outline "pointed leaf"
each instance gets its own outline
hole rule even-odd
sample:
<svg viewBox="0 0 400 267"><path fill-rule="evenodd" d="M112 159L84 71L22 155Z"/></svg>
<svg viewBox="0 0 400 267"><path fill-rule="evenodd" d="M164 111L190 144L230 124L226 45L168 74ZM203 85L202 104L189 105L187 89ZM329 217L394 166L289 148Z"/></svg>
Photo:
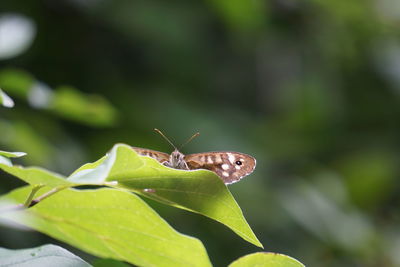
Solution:
<svg viewBox="0 0 400 267"><path fill-rule="evenodd" d="M0 156L2 156L10 158L21 157L26 155L26 153L24 152L9 152L0 150Z"/></svg>
<svg viewBox="0 0 400 267"><path fill-rule="evenodd" d="M0 164L3 164L7 166L12 166L12 163L10 159L9 158L21 157L27 154L24 152L9 152L0 150Z"/></svg>
<svg viewBox="0 0 400 267"><path fill-rule="evenodd" d="M86 164L76 171L67 179L57 174L36 167L25 168L0 164L0 168L32 185L41 184L51 187L57 187L62 186L69 187L88 184L112 186L116 188L129 190L163 203L201 214L224 224L245 240L257 246L262 246L246 221L240 208L222 180L213 172L205 170L189 171L172 169L164 166L152 158L140 156L128 145L117 144L106 156L93 163Z"/></svg>
<svg viewBox="0 0 400 267"><path fill-rule="evenodd" d="M86 165L82 167L69 178L69 181L76 183L86 183L95 182L99 183L112 182L118 182L114 187L127 189L135 192L163 203L201 214L211 218L227 226L244 239L249 242L257 246L262 247L262 245L255 236L244 217L240 208L226 186L218 176L211 171L203 170L190 171L173 169L164 166L152 158L148 157L139 156L130 146L119 144L114 146L105 160L96 162L91 165Z"/></svg>
<svg viewBox="0 0 400 267"><path fill-rule="evenodd" d="M251 267L255 266L262 267L304 267L304 265L295 259L285 255L281 254L274 253L270 253L258 252L260 253L255 253L244 256L233 262L228 267Z"/></svg>
<svg viewBox="0 0 400 267"><path fill-rule="evenodd" d="M25 225L100 257L110 258L126 261L139 266L211 266L209 259L201 242L194 238L180 234L170 226L142 200L134 194L119 190L108 188L93 190L85 190L65 189L40 202L31 208L26 209L0 212L0 217ZM11 200L22 204L32 187L26 187L15 190L7 195L0 198L0 201L7 203L7 208Z"/></svg>

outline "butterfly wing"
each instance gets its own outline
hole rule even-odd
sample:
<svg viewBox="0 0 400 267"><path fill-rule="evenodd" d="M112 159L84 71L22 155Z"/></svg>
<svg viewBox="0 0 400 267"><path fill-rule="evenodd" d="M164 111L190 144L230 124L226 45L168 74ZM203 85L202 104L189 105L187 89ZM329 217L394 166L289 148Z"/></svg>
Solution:
<svg viewBox="0 0 400 267"><path fill-rule="evenodd" d="M256 165L256 160L251 156L243 153L235 152L228 152L223 151L219 152L211 152L191 154L185 156L185 160L190 170L199 169L207 169L212 171L218 175L224 182L225 184L229 184L234 183L240 180L244 177L252 173Z"/></svg>
<svg viewBox="0 0 400 267"><path fill-rule="evenodd" d="M143 156L147 156L155 159L161 163L163 163L169 160L169 154L161 152L154 150L147 149L135 147L131 147L140 155Z"/></svg>

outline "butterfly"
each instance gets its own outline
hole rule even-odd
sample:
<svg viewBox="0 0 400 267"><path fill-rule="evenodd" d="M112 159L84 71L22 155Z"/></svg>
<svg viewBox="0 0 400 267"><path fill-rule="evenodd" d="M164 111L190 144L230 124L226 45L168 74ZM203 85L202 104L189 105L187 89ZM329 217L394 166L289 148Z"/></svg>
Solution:
<svg viewBox="0 0 400 267"><path fill-rule="evenodd" d="M148 156L155 159L165 166L177 169L188 170L206 169L215 173L223 180L225 184L229 184L237 182L246 176L252 173L256 165L256 159L249 155L242 153L230 151L217 151L191 154L185 155L179 151L167 137L159 130L154 129L174 147L174 151L170 154L149 149L136 147L132 147L139 155ZM196 133L183 144L186 144L200 134Z"/></svg>

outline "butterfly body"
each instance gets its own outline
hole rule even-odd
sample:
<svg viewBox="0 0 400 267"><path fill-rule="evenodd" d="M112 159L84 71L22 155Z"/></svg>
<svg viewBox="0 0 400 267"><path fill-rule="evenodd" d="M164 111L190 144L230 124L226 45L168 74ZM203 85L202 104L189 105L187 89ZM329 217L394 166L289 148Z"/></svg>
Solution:
<svg viewBox="0 0 400 267"><path fill-rule="evenodd" d="M256 160L251 156L243 153L227 151L198 153L185 155L176 149L170 154L148 149L133 147L133 148L139 155L152 157L164 165L171 168L187 170L207 169L217 174L227 185L238 181L253 172L256 165Z"/></svg>

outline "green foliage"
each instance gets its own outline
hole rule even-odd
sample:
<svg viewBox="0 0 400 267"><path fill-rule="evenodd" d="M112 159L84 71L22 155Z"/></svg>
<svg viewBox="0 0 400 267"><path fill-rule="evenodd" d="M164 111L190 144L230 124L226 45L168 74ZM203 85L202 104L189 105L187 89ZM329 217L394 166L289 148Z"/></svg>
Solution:
<svg viewBox="0 0 400 267"><path fill-rule="evenodd" d="M228 2L221 0L208 0L209 4L220 14L226 24L235 31L250 32L260 29L265 21L265 13L263 9L266 8L266 3L262 1L257 0L253 1L249 1L233 0Z"/></svg>
<svg viewBox="0 0 400 267"><path fill-rule="evenodd" d="M67 180L62 176L58 174L41 168L35 167L31 167L25 168L21 166L12 166L0 165L0 168L9 173L28 183L32 185L45 185L52 188L56 187L61 186L71 187L75 185Z"/></svg>
<svg viewBox="0 0 400 267"><path fill-rule="evenodd" d="M24 152L12 152L4 151L0 150L0 156L8 157L9 158L13 158L25 156L27 154Z"/></svg>
<svg viewBox="0 0 400 267"><path fill-rule="evenodd" d="M8 147L13 150L22 150L26 151L29 156L24 159L28 162L34 162L41 165L48 163L54 154L54 149L51 145L48 139L41 135L25 120L21 120L17 121L9 122L0 121L0 127L2 131L2 139L0 139L0 143Z"/></svg>
<svg viewBox="0 0 400 267"><path fill-rule="evenodd" d="M46 266L69 267L73 266L76 267L87 267L92 266L77 256L66 250L58 246L52 245L44 245L39 247L34 248L13 250L9 249L0 248L0 262L1 266L18 266L41 267Z"/></svg>
<svg viewBox="0 0 400 267"><path fill-rule="evenodd" d="M127 264L120 261L115 260L111 259L98 259L91 263L95 267L128 267L131 266Z"/></svg>
<svg viewBox="0 0 400 267"><path fill-rule="evenodd" d="M116 111L106 99L98 95L85 95L76 89L71 87L64 86L62 87L56 88L53 101L50 105L52 111L63 117L90 125L97 126L109 126L115 123L116 117Z"/></svg>
<svg viewBox="0 0 400 267"><path fill-rule="evenodd" d="M160 128L179 144L194 132L200 131L202 136L183 148L184 153L224 150L245 152L257 157L257 168L251 176L229 187L241 207L258 238L271 251L286 251L310 266L400 266L399 250L400 238L399 136L400 98L400 48L398 0L354 1L320 0L298 1L227 1L219 0L197 1L128 0L114 1L27 1L1 0L0 28L10 13L23 16L35 26L36 31L25 32L32 42L16 55L0 62L0 88L16 102L13 110L0 106L0 148L9 151L26 151L29 156L11 160L16 164L44 167L33 172L36 181L51 180L54 188L62 187L66 177L84 163L98 159L114 144L118 142L168 152L167 144L151 132L154 127ZM234 235L222 225L212 222L202 216L197 216L151 201L157 212L178 230L197 236L204 243L215 266L224 266L255 248ZM119 176L111 170L97 170L106 158L81 167L96 176L95 168L105 182L112 182L110 174L121 181L107 185L119 190L127 190L174 206L204 213L197 201L185 203L183 193L153 189L140 180ZM52 242L40 233L23 233L0 226L0 243L17 248ZM20 186L20 182L1 172L0 192L7 192ZM16 27L8 34L1 28L1 43L9 42L11 49L17 46L9 41L19 36ZM9 171L28 181L30 171L14 166ZM160 184L157 180L145 177L154 186ZM3 156L1 162L10 165L10 159ZM139 173L139 168L121 171Z"/></svg>
<svg viewBox="0 0 400 267"><path fill-rule="evenodd" d="M206 251L200 241L194 238L183 235L177 232L172 228L142 200L134 194L114 189L105 188L94 190L85 190L65 189L29 209L2 212L0 216L21 224L25 225L84 250L97 256L122 260L141 266L186 266L190 265L197 266L209 266L210 264ZM2 203L22 203L33 187L29 186L14 191L0 198ZM42 188L38 194L45 192L50 188Z"/></svg>
<svg viewBox="0 0 400 267"><path fill-rule="evenodd" d="M288 256L282 254L272 253L253 253L255 254L250 254L240 258L229 265L229 267L255 267L253 266L262 267L305 267L300 262Z"/></svg>
<svg viewBox="0 0 400 267"><path fill-rule="evenodd" d="M117 117L117 113L115 109L104 97L94 94L85 94L70 86L60 86L53 89L39 80L35 78L27 72L19 69L4 69L0 71L0 85L13 96L17 97L26 101L34 108L39 109L43 109L49 112L71 120L89 125L100 127L105 127L115 124ZM0 100L7 96L0 90ZM9 99L7 103L11 101Z"/></svg>
<svg viewBox="0 0 400 267"><path fill-rule="evenodd" d="M119 182L115 187L131 190L145 196L161 202L201 214L223 223L247 241L262 248L262 245L257 239L245 219L240 209L227 187L217 175L210 171L205 170L191 171L185 171L168 168L160 164L155 160L151 158L138 156L136 152L126 145L118 145L113 148L109 154L109 159L114 158L115 160L105 180L109 182L115 181ZM110 163L105 161L100 168ZM75 181L76 179L69 179Z"/></svg>
<svg viewBox="0 0 400 267"><path fill-rule="evenodd" d="M83 165L67 179L57 174L35 167L26 168L0 163L0 168L32 185L14 190L8 194L0 197L0 218L29 227L95 255L101 257L125 261L142 266L212 266L206 251L200 240L178 233L138 196L127 191L132 191L166 204L202 214L223 223L247 241L262 247L245 220L239 207L221 179L212 172L203 170L195 171L177 170L165 167L152 158L140 156L128 145L115 145L108 155L95 162ZM36 251L41 252L41 248L13 252L2 250L11 263L20 255L32 264L36 264L37 258L55 256L59 253L51 246L51 250L45 249L45 257L42 253L36 257ZM106 188L79 190L71 188L82 185L109 185L115 188ZM22 157L25 153L0 151L2 157ZM248 266L240 260L234 266ZM261 263L267 262L263 257L255 260Z"/></svg>
<svg viewBox="0 0 400 267"><path fill-rule="evenodd" d="M0 168L32 185L45 185L51 188L64 188L79 185L109 185L117 188L126 189L169 205L181 208L207 216L226 225L245 240L258 246L262 247L246 221L238 205L225 185L219 177L213 173L205 170L191 171L176 170L163 166L155 160L148 157L139 156L133 149L125 145L115 145L107 156L92 164L86 164L73 173L67 180L61 176L43 169L33 167L27 168L16 166L0 165Z"/></svg>
<svg viewBox="0 0 400 267"><path fill-rule="evenodd" d="M0 84L11 94L16 97L23 98L27 98L30 90L33 85L35 81L34 77L26 71L12 68L2 69L0 72Z"/></svg>
<svg viewBox="0 0 400 267"><path fill-rule="evenodd" d="M11 166L12 164L9 158L14 158L21 157L27 154L23 152L9 152L0 150L0 164L5 164L3 165Z"/></svg>

